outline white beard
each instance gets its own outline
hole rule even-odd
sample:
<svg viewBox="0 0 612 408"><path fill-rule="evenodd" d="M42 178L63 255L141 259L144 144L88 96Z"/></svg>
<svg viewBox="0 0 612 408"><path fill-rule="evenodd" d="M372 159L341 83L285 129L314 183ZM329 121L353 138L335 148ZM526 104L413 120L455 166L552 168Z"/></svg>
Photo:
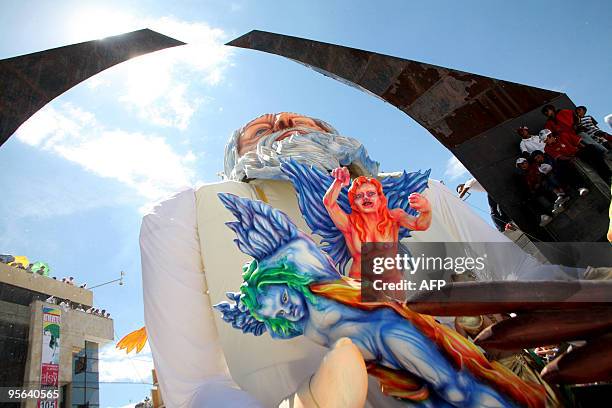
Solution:
<svg viewBox="0 0 612 408"><path fill-rule="evenodd" d="M310 133L304 134L296 133L280 141L276 141L277 137L287 132L287 129L275 133L264 137L257 143L256 149L239 157L237 150L237 139L240 131L235 132L225 149L225 163L224 174L227 179L241 181L245 179L282 179L286 178L280 170L280 160L291 158L301 163L314 166L322 170L331 170L337 167L352 165L358 173L369 176L378 174L379 163L371 159L364 147L360 142L353 138L342 136L335 133L318 132L308 128L292 128L296 130L303 130Z"/></svg>

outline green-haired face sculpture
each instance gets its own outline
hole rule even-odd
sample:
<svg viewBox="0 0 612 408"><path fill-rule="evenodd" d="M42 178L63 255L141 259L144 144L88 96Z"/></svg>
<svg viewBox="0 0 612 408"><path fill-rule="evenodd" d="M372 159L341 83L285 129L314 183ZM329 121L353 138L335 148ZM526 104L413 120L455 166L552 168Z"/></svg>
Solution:
<svg viewBox="0 0 612 408"><path fill-rule="evenodd" d="M282 338L289 338L303 334L305 323L308 317L308 307L307 302L313 306L318 302L307 286L314 280L297 272L295 266L285 260L272 268L260 268L257 260L245 265L243 275L244 283L240 288L242 301L249 310L254 318L265 324L270 333L275 337Z"/></svg>
<svg viewBox="0 0 612 408"><path fill-rule="evenodd" d="M226 294L232 303L220 302L213 306L222 313L222 319L241 331L259 336L267 331L272 337L284 339L304 335L319 345L328 347L343 337L350 337L368 362L409 376L411 384L422 383L426 390L432 390L428 406L448 406L465 408L492 407L517 407L507 396L516 397L522 407L543 408L542 387L530 384L490 363L473 344L435 321L432 317L419 315L399 303L381 304L373 308L364 308L359 299L357 286L346 285L329 257L283 213L262 202L221 193L219 199L237 219L226 224L236 233L236 243L241 251L255 258L243 269L243 283L239 292ZM381 380L395 381L381 374ZM398 396L407 397L403 390Z"/></svg>

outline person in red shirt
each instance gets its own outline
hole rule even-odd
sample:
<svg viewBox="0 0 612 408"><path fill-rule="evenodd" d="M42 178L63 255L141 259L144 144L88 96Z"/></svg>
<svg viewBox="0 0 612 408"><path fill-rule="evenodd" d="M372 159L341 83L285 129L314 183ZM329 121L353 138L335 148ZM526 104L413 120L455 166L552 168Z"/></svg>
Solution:
<svg viewBox="0 0 612 408"><path fill-rule="evenodd" d="M577 146L566 142L551 132L545 129L540 133L541 137L545 143L545 153L555 160L555 162L565 176L564 178L571 184L576 184L569 181L576 179L575 175L574 160L577 157L592 165L605 182L609 185L611 174L604 155L598 150L594 146L581 144Z"/></svg>
<svg viewBox="0 0 612 408"><path fill-rule="evenodd" d="M558 137L561 142L572 145L577 147L582 144L581 137L577 135L576 131L579 121L574 111L575 110L567 109L556 110L553 105L547 105L542 108L542 114L547 117L545 128L550 130L553 134Z"/></svg>
<svg viewBox="0 0 612 408"><path fill-rule="evenodd" d="M535 166L531 166L528 160L523 157L519 157L516 162L515 178L517 182L518 191L523 205L528 214L534 215L529 217L535 220L537 215L537 221L536 225L543 227L553 220L550 203L547 199L540 194L536 194L536 191L539 187L541 178Z"/></svg>
<svg viewBox="0 0 612 408"><path fill-rule="evenodd" d="M578 152L578 147L569 143L562 141L560 137L551 132L542 131L541 134L543 137L545 143L545 147L544 151L552 158L556 160L569 160L574 157L575 157Z"/></svg>

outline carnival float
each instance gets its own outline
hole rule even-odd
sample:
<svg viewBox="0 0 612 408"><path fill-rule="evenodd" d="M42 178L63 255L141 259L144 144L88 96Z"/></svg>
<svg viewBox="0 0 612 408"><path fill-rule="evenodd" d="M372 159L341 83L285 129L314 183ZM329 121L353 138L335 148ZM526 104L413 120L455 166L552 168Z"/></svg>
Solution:
<svg viewBox="0 0 612 408"><path fill-rule="evenodd" d="M594 334L600 343L611 321L607 306L596 312L603 320L575 329L576 310L560 311L569 294L594 301L608 285L583 283L595 271L541 263L487 224L440 182L429 178L429 170L383 174L359 141L342 135L325 121L293 113L284 112L257 117L233 133L225 150L225 180L180 193L161 203L142 220L141 243L146 327L122 339L119 348L141 348L148 337L164 400L173 406L257 406L451 406L462 407L505 406L545 407L562 405L557 387L543 380L583 374L593 379L594 371L553 362L540 374L542 361L532 349ZM444 291L424 291L404 300L392 296L371 302L362 300L361 251L362 243L383 241L407 246L409 251L420 251L429 243L463 243L462 251L487 254L487 266L476 275L453 273L446 278L456 297L444 302L433 298ZM509 297L487 302L485 291L498 284ZM570 304L584 312L584 307L575 296ZM584 288L577 292L570 285L580 281ZM521 293L523 306L517 306L517 288ZM533 315L543 317L534 324Z"/></svg>

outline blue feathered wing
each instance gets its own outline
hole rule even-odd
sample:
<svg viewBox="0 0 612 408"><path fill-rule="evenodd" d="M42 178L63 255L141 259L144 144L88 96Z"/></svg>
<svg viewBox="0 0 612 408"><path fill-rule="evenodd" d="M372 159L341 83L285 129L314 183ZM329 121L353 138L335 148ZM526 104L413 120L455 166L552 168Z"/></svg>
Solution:
<svg viewBox="0 0 612 408"><path fill-rule="evenodd" d="M422 171L408 173L405 171L399 176L391 176L385 177L380 180L383 187L383 191L388 201L388 209L401 208L409 214L415 216L419 213L410 207L408 196L413 193L421 193L428 187L428 181L431 170ZM401 226L399 233L399 240L410 236L410 230Z"/></svg>
<svg viewBox="0 0 612 408"><path fill-rule="evenodd" d="M235 232L237 237L234 241L241 251L259 261L269 256L278 248L296 238L299 231L286 214L262 202L236 196L229 193L219 193L218 196L223 204L236 217L237 221L227 222L226 225Z"/></svg>
<svg viewBox="0 0 612 408"><path fill-rule="evenodd" d="M238 329L245 333L251 333L256 336L259 336L268 331L264 323L257 320L252 316L246 306L241 301L241 292L227 292L226 295L230 302L224 301L212 306L221 313L224 321L231 324L233 328Z"/></svg>
<svg viewBox="0 0 612 408"><path fill-rule="evenodd" d="M240 197L227 193L218 193L219 198L226 208L231 211L237 220L225 224L235 232L237 237L234 241L242 252L251 256L258 261L263 260L282 246L295 239L299 232L297 228L285 214L262 202ZM213 307L222 313L223 320L231 324L234 328L239 329L246 333L251 333L258 337L266 331L265 324L255 319L241 300L241 292L229 292L225 294L231 302L221 302Z"/></svg>
<svg viewBox="0 0 612 408"><path fill-rule="evenodd" d="M291 181L296 191L300 210L313 234L321 236L321 249L328 254L341 271L345 269L351 257L342 234L336 227L323 204L323 197L334 179L327 173L311 166L305 165L293 160L281 162L281 170ZM338 198L338 204L345 213L351 212L348 196L348 189L344 186Z"/></svg>
<svg viewBox="0 0 612 408"><path fill-rule="evenodd" d="M340 271L344 273L347 265L351 258L342 233L336 227L323 204L323 198L333 179L329 174L311 166L305 165L291 159L281 162L281 170L291 181L296 191L301 212L313 233L321 237L321 249L330 256ZM408 197L413 192L422 193L427 186L430 170L423 172L404 172L398 177L386 177L380 180L385 194L388 200L388 208L400 208L412 215L416 215L415 211L410 208ZM338 200L338 204L345 213L350 214L351 210L348 198L348 190L345 186L341 191ZM399 234L400 239L410 236L410 230L401 227Z"/></svg>

